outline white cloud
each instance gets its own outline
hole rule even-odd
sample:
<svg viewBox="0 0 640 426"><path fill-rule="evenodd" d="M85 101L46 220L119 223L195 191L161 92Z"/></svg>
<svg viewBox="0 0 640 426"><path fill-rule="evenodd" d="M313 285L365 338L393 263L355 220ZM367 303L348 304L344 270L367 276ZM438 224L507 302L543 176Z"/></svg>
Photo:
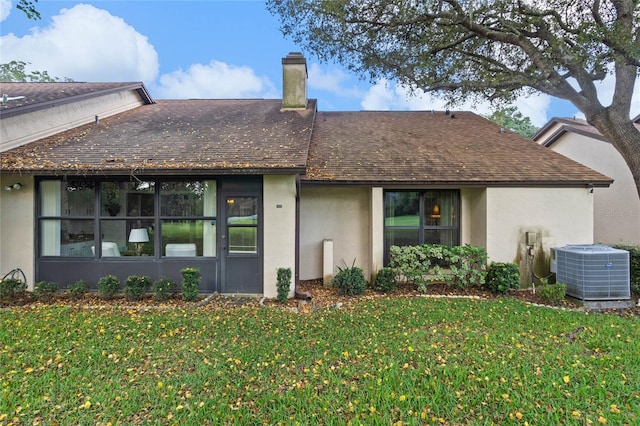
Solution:
<svg viewBox="0 0 640 426"><path fill-rule="evenodd" d="M31 63L30 69L48 72L50 76L70 78L77 81L152 81L158 76L158 54L147 38L139 33L122 19L112 15L107 11L85 4L79 4L69 9L62 9L59 14L53 17L50 25L43 28L35 28L27 35L20 37L10 34L0 37L1 56L0 62L5 63L15 59Z"/></svg>
<svg viewBox="0 0 640 426"><path fill-rule="evenodd" d="M12 5L12 1L10 0L0 0L0 22L4 21L9 15L11 12Z"/></svg>
<svg viewBox="0 0 640 426"><path fill-rule="evenodd" d="M361 103L362 108L366 110L444 110L448 108L446 101L422 90L411 91L408 87L391 83L385 80L380 80L368 90ZM541 126L548 121L546 111L550 104L550 96L541 94L539 95L520 98L514 104L525 117L529 117L534 125ZM477 103L465 102L450 109L472 111L478 114L485 115L491 114L493 110L490 102L481 102Z"/></svg>
<svg viewBox="0 0 640 426"><path fill-rule="evenodd" d="M340 68L332 68L324 69L317 63L312 63L308 69L308 84L311 89L327 91L339 97L362 97L362 92L356 87L347 87L345 83L348 83L353 77Z"/></svg>
<svg viewBox="0 0 640 426"><path fill-rule="evenodd" d="M187 71L179 70L161 76L157 85L152 91L156 98L174 99L197 98L277 98L281 96L273 84L268 78L259 76L249 67L239 67L216 61L211 61L208 65L198 64L191 65Z"/></svg>

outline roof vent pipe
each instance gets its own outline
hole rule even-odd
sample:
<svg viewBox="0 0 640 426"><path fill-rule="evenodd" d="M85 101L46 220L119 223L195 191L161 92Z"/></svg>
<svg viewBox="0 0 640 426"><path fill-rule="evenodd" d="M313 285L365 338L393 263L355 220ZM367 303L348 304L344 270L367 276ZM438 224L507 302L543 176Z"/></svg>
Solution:
<svg viewBox="0 0 640 426"><path fill-rule="evenodd" d="M282 109L305 109L307 105L307 69L306 60L301 52L292 52L282 59L283 73L283 90Z"/></svg>

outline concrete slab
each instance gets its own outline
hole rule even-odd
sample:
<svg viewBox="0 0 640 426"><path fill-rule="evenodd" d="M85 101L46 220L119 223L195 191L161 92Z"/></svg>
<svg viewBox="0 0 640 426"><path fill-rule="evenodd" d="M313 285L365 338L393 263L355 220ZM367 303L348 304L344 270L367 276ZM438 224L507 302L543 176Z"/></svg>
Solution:
<svg viewBox="0 0 640 426"><path fill-rule="evenodd" d="M626 309L636 307L636 302L634 299L614 300L583 300L567 296L567 300L568 299L577 304L583 307L588 310L594 310L617 309Z"/></svg>

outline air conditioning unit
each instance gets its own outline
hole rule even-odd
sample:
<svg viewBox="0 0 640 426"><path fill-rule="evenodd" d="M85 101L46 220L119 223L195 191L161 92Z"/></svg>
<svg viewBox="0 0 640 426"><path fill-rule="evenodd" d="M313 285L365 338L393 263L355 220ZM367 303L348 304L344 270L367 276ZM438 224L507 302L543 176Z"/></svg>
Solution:
<svg viewBox="0 0 640 426"><path fill-rule="evenodd" d="M566 294L581 300L621 300L630 299L630 281L629 252L603 245L570 245L563 247L553 248L551 254L551 264L556 273L556 282L566 284Z"/></svg>

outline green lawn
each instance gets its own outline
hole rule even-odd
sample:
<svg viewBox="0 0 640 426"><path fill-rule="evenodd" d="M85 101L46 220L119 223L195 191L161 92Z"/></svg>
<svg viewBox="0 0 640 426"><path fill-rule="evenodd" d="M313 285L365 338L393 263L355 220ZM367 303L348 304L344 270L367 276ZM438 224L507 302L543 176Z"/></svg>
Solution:
<svg viewBox="0 0 640 426"><path fill-rule="evenodd" d="M389 217L385 218L385 226L410 226L415 227L419 226L420 218L415 215L410 215L408 216L403 216Z"/></svg>
<svg viewBox="0 0 640 426"><path fill-rule="evenodd" d="M406 298L361 302L351 309L323 310L308 314L295 314L280 308L220 310L205 309L133 310L117 308L79 310L63 307L34 307L0 311L0 423L47 424L279 424L526 424L638 424L640 409L640 320L528 306L514 300L484 301L456 299Z"/></svg>

